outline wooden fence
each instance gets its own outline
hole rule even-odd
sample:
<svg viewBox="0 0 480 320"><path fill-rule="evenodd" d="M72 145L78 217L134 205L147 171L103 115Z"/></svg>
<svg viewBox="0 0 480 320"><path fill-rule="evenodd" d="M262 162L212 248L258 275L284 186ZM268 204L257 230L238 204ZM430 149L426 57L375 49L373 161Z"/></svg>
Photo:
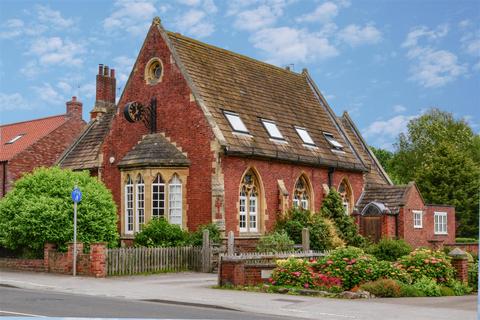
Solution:
<svg viewBox="0 0 480 320"><path fill-rule="evenodd" d="M187 247L159 247L155 248L139 247L108 249L106 255L107 276L120 275L129 275L167 271L191 271L210 272L211 250L208 248L189 246Z"/></svg>

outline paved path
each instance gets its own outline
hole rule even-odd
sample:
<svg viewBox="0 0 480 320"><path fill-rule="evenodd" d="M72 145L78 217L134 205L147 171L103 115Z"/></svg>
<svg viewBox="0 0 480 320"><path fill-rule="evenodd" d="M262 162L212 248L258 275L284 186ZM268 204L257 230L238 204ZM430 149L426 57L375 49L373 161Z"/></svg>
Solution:
<svg viewBox="0 0 480 320"><path fill-rule="evenodd" d="M9 285L23 288L121 298L132 300L154 300L166 302L171 301L189 304L197 304L216 305L248 312L314 319L369 319L373 320L400 319L408 319L463 320L476 319L477 301L475 296L428 298L413 298L350 300L270 294L228 290L210 289L217 282L217 274L191 273L167 274L156 275L124 277L111 277L103 279L97 279L85 277L76 277L43 273L35 273L0 271L0 284Z"/></svg>

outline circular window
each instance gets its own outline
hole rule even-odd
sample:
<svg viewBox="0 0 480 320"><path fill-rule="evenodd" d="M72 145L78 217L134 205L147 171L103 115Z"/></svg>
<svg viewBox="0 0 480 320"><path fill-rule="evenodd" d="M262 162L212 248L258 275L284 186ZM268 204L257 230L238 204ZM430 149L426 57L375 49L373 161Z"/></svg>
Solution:
<svg viewBox="0 0 480 320"><path fill-rule="evenodd" d="M147 64L145 70L145 79L147 83L151 85L159 83L161 81L163 74L163 65L160 59L158 58L152 58Z"/></svg>

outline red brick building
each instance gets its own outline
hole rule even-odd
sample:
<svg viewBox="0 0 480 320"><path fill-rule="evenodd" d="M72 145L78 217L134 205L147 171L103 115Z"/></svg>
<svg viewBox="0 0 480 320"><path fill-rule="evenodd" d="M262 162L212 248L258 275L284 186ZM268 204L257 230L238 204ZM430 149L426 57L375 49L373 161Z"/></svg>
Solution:
<svg viewBox="0 0 480 320"><path fill-rule="evenodd" d="M23 174L31 172L35 168L43 166L47 167L53 165L77 137L84 127L86 123L82 120L82 103L78 101L73 96L72 100L66 103L66 114L28 121L4 125L0 126L0 176L1 180L0 193L1 199L12 186L13 182L20 178Z"/></svg>
<svg viewBox="0 0 480 320"><path fill-rule="evenodd" d="M84 133L65 154L59 162L61 166L74 169L87 169L99 176L112 191L119 210L119 229L122 239L128 241L153 217L164 217L188 230L195 230L199 225L214 222L227 232L232 230L239 241L249 242L271 230L279 214L295 205L314 211L319 210L324 197L332 186L341 192L347 214L352 214L363 193L371 187L393 185L368 147L348 115L336 116L306 70L298 73L271 65L164 30L156 17L147 35L121 97L115 107L114 74L101 64L97 78L97 100L91 121ZM449 222L454 220L454 216L448 216Z"/></svg>

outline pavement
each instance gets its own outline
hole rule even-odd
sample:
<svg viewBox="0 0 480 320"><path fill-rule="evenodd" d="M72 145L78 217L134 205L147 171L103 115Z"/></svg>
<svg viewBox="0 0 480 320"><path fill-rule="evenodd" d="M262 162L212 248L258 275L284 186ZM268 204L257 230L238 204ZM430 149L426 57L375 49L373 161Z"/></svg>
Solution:
<svg viewBox="0 0 480 320"><path fill-rule="evenodd" d="M27 289L97 296L149 301L196 306L204 306L228 308L240 311L309 319L369 319L373 320L400 319L420 319L451 320L460 319L464 320L477 319L477 296L425 298L410 298L370 299L352 300L260 293L231 290L212 289L217 283L217 274L194 273L190 272L161 274L156 275L111 277L101 279L44 273L32 273L0 270L0 285L17 287Z"/></svg>

